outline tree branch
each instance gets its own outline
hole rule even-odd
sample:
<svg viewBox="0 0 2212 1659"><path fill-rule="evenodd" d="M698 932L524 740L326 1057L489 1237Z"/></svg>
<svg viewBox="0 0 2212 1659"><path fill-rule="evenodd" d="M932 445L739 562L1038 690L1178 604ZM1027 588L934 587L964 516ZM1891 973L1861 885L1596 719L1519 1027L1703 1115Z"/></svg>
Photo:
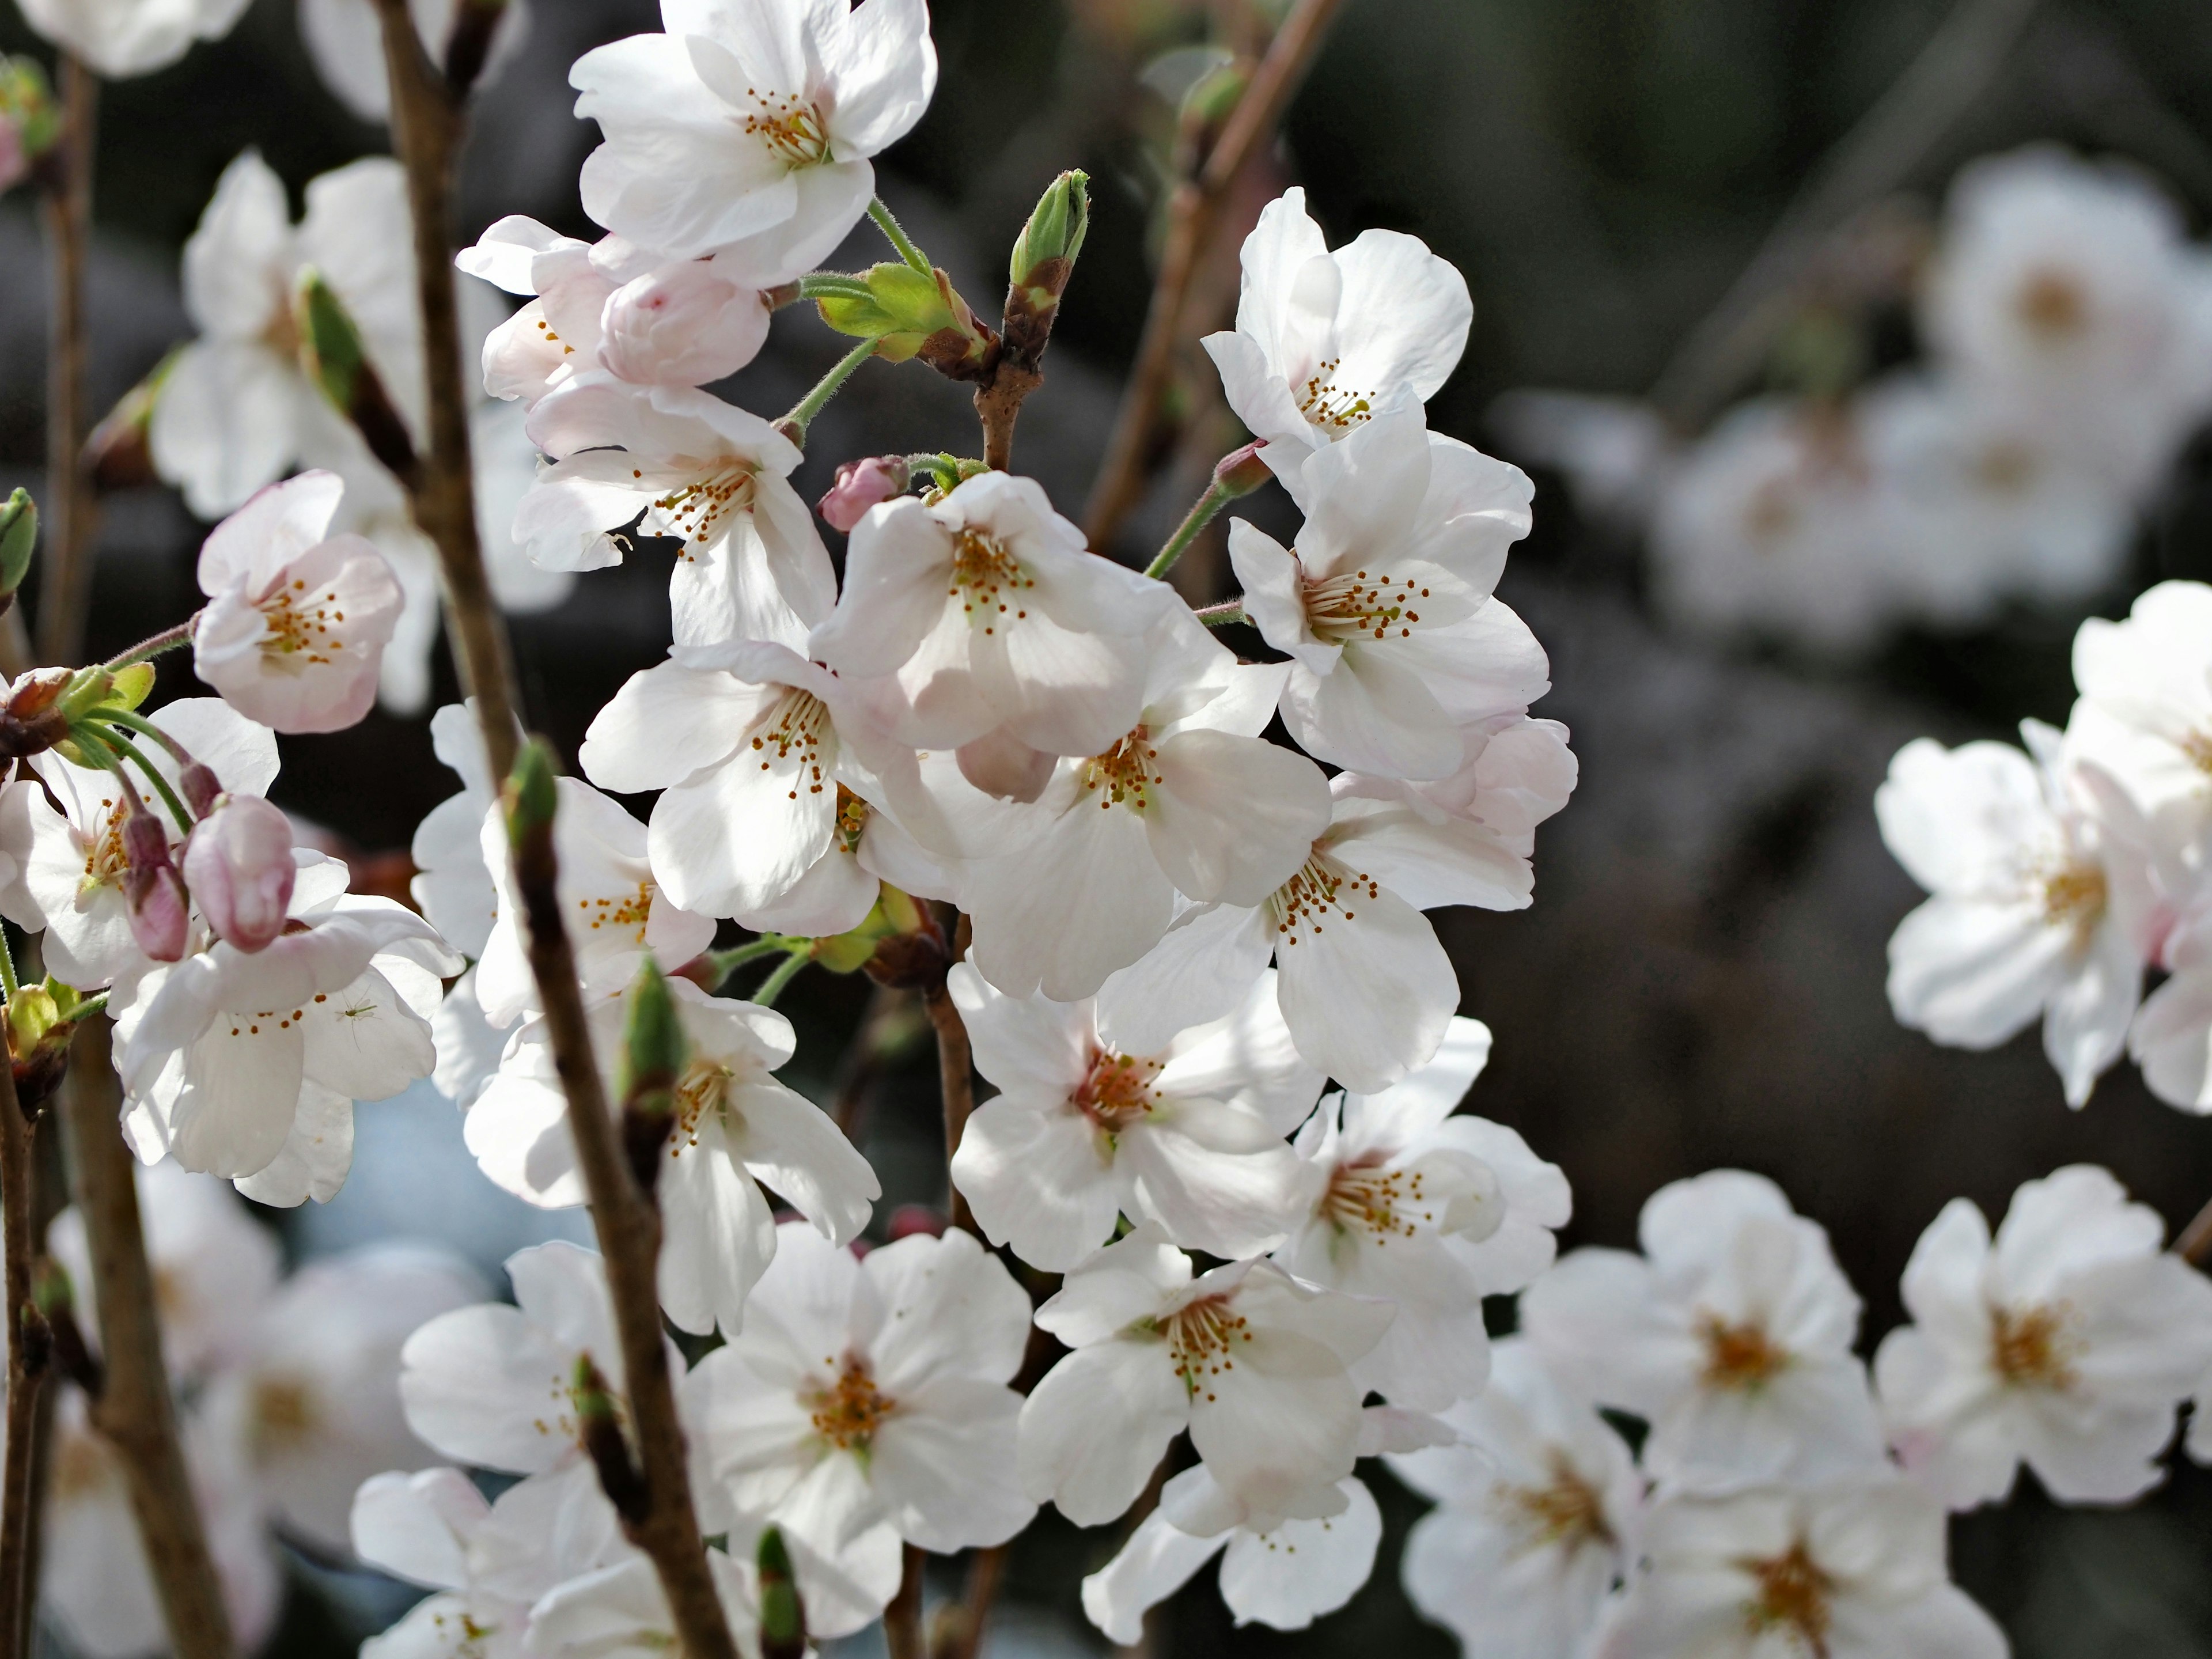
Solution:
<svg viewBox="0 0 2212 1659"><path fill-rule="evenodd" d="M936 1035L948 1176L948 1215L951 1224L975 1234L977 1231L970 1209L950 1176L950 1162L958 1151L967 1121L974 1109L971 1045L958 1009L951 998L946 981L940 973L924 989L925 1006ZM969 932L969 919L963 914L956 922L951 958L957 963L967 951Z"/></svg>
<svg viewBox="0 0 2212 1659"><path fill-rule="evenodd" d="M2173 1252L2194 1265L2203 1267L2212 1255L2212 1201L2208 1201L2179 1235L2172 1246Z"/></svg>
<svg viewBox="0 0 2212 1659"><path fill-rule="evenodd" d="M98 79L82 64L65 51L58 58L61 131L40 164L51 258L52 311L49 336L46 447L49 475L45 514L48 552L38 621L40 660L49 665L74 665L82 652L89 600L94 507L81 453L85 429L86 297Z"/></svg>
<svg viewBox="0 0 2212 1659"><path fill-rule="evenodd" d="M1086 511L1086 534L1093 549L1105 549L1143 491L1146 459L1163 393L1185 329L1185 301L1194 276L1216 227L1221 205L1243 167L1277 125L1342 0L1299 0L1275 36L1212 149L1192 175L1179 184L1170 202L1169 228L1134 364Z"/></svg>
<svg viewBox="0 0 2212 1659"><path fill-rule="evenodd" d="M136 1161L119 1134L118 1098L108 1048L108 1023L104 1017L82 1022L66 1085L68 1146L78 1206L85 1220L102 1347L105 1382L91 1406L92 1424L116 1449L177 1659L228 1659L232 1634L180 1443L163 1359L153 1278L147 1259L135 1185Z"/></svg>
<svg viewBox="0 0 2212 1659"><path fill-rule="evenodd" d="M922 1624L925 1553L918 1547L909 1544L903 1548L903 1573L899 1590L883 1614L888 1659L928 1659Z"/></svg>
<svg viewBox="0 0 2212 1659"><path fill-rule="evenodd" d="M36 1249L32 1191L32 1126L22 1115L10 1064L0 1063L0 1255L4 1255L7 1369L4 1462L0 1462L0 1654L22 1659L25 1599L34 1593L33 1575L28 1565L33 1527L35 1426L46 1367L44 1345L35 1340L44 1331L32 1310L32 1266Z"/></svg>

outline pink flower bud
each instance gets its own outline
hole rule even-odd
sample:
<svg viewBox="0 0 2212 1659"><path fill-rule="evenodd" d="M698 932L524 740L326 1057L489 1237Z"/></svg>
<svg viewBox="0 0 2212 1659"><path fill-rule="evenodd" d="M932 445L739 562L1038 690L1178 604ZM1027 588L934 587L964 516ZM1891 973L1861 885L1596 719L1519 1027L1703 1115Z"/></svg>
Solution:
<svg viewBox="0 0 2212 1659"><path fill-rule="evenodd" d="M182 879L170 860L167 833L161 821L147 812L137 812L125 820L123 841L127 866L125 892L128 922L137 945L153 960L166 962L178 961L186 951L190 903Z"/></svg>
<svg viewBox="0 0 2212 1659"><path fill-rule="evenodd" d="M185 850L183 867L192 893L217 936L244 952L263 950L283 931L295 882L294 838L289 823L279 809L254 796L228 796L195 828Z"/></svg>
<svg viewBox="0 0 2212 1659"><path fill-rule="evenodd" d="M738 288L716 274L707 262L694 260L674 264L626 283L608 296L600 317L599 361L614 376L631 383L696 386L732 374L752 361L766 340L770 314L757 290Z"/></svg>
<svg viewBox="0 0 2212 1659"><path fill-rule="evenodd" d="M817 503L817 511L825 522L842 532L850 532L871 508L906 491L910 477L906 461L899 456L877 456L839 465L834 486Z"/></svg>
<svg viewBox="0 0 2212 1659"><path fill-rule="evenodd" d="M182 767L179 780L179 791L191 812L204 818L210 813L222 792L221 783L214 771L201 763L193 761Z"/></svg>
<svg viewBox="0 0 2212 1659"><path fill-rule="evenodd" d="M1258 453L1267 446L1266 439L1256 439L1224 456L1217 465L1213 475L1215 488L1226 495L1237 498L1256 490L1273 478L1273 473Z"/></svg>

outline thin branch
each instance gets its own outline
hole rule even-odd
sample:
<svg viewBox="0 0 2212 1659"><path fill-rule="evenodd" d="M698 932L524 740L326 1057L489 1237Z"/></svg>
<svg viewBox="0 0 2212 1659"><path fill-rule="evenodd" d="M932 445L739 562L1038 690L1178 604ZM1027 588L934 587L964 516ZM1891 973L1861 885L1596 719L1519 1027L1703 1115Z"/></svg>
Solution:
<svg viewBox="0 0 2212 1659"><path fill-rule="evenodd" d="M24 1601L34 1593L29 1548L33 1523L34 1428L46 1369L42 1324L32 1307L32 1265L39 1245L34 1234L32 1172L33 1127L21 1109L6 1045L0 1045L0 1256L4 1256L7 1368L4 1462L0 1462L0 1651L15 1659L27 1659L21 1640L26 1625Z"/></svg>
<svg viewBox="0 0 2212 1659"><path fill-rule="evenodd" d="M1832 150L1817 174L1801 190L1753 259L1710 313L1680 346L1654 386L1651 400L1687 429L1698 428L1751 374L1787 312L1786 301L1838 226L1899 186L1994 81L2038 0L1960 0L1912 63Z"/></svg>
<svg viewBox="0 0 2212 1659"><path fill-rule="evenodd" d="M936 1659L978 1659L986 1624L1004 1574L1008 1547L1003 1544L977 1550L971 1559L965 1593L948 1632L940 1639Z"/></svg>
<svg viewBox="0 0 2212 1659"><path fill-rule="evenodd" d="M1273 133L1343 0L1299 0L1283 23L1201 167L1178 185L1170 203L1169 228L1134 364L1085 514L1088 540L1094 549L1105 549L1143 491L1146 459L1164 392L1183 333L1186 296L1232 185L1267 137Z"/></svg>
<svg viewBox="0 0 2212 1659"><path fill-rule="evenodd" d="M163 1359L153 1275L147 1258L136 1189L136 1161L122 1138L105 1018L83 1022L65 1088L68 1147L77 1206L85 1220L104 1365L103 1388L91 1403L92 1423L117 1451L177 1659L227 1659L233 1649L229 1624L180 1443Z"/></svg>
<svg viewBox="0 0 2212 1659"><path fill-rule="evenodd" d="M960 1146L966 1123L974 1109L971 1047L963 1021L945 981L940 978L924 990L925 1006L936 1034L947 1165ZM948 1212L951 1224L971 1232L977 1231L967 1202L948 1176ZM955 947L955 960L965 951L963 939Z"/></svg>
<svg viewBox="0 0 2212 1659"><path fill-rule="evenodd" d="M52 275L52 313L49 337L47 432L48 489L45 509L48 556L38 619L40 660L52 665L74 664L81 653L89 601L94 505L80 452L85 430L86 299L98 80L76 58L64 51L58 58L61 130L53 147L41 161Z"/></svg>
<svg viewBox="0 0 2212 1659"><path fill-rule="evenodd" d="M2178 1237L2172 1247L2173 1252L2195 1265L2203 1267L2212 1255L2212 1201L2208 1201Z"/></svg>
<svg viewBox="0 0 2212 1659"><path fill-rule="evenodd" d="M909 1543L903 1549L903 1571L900 1589L883 1614L888 1659L928 1659L922 1626L923 1590L926 1556L921 1548Z"/></svg>

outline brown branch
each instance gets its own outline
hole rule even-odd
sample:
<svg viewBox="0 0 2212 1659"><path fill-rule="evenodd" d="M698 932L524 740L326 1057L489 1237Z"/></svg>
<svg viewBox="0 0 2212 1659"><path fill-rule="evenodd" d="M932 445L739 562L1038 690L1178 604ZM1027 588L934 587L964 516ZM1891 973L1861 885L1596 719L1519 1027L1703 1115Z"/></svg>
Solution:
<svg viewBox="0 0 2212 1659"><path fill-rule="evenodd" d="M1245 166L1278 124L1343 0L1299 0L1283 23L1205 161L1178 185L1170 202L1168 233L1131 376L1086 510L1086 533L1093 549L1105 549L1142 492L1147 455L1163 394L1185 329L1185 301L1194 274L1215 229L1222 204Z"/></svg>
<svg viewBox="0 0 2212 1659"><path fill-rule="evenodd" d="M0 1656L23 1659L24 1601L34 1592L29 1565L33 1510L34 1427L47 1365L42 1325L32 1307L32 1265L35 1251L32 1170L33 1126L22 1116L10 1065L0 1064L0 1283L4 1283L7 1364L4 1462L0 1462Z"/></svg>
<svg viewBox="0 0 2212 1659"><path fill-rule="evenodd" d="M2212 1202L2208 1200L2175 1240L2172 1251L2193 1265L2203 1267L2212 1255Z"/></svg>
<svg viewBox="0 0 2212 1659"><path fill-rule="evenodd" d="M950 1176L950 1162L958 1151L967 1121L974 1109L971 1045L963 1022L941 975L924 990L925 1006L936 1034L947 1165L948 1214L951 1224L975 1234L977 1231L970 1209ZM952 957L956 962L966 953L969 927L968 918L963 914L956 925Z"/></svg>
<svg viewBox="0 0 2212 1659"><path fill-rule="evenodd" d="M1034 369L1001 359L989 383L976 389L973 400L982 428L986 465L995 471L1011 470L1011 449L1014 426L1024 399L1043 383L1043 375Z"/></svg>
<svg viewBox="0 0 2212 1659"><path fill-rule="evenodd" d="M903 1550L903 1572L899 1589L883 1615L888 1659L928 1659L922 1626L923 1583L926 1556L921 1547L909 1544Z"/></svg>
<svg viewBox="0 0 2212 1659"><path fill-rule="evenodd" d="M1008 1547L1002 1544L977 1550L971 1559L964 1596L956 1609L948 1610L933 1659L978 1659L985 1626L1004 1573Z"/></svg>
<svg viewBox="0 0 2212 1659"><path fill-rule="evenodd" d="M39 618L39 659L48 665L75 665L82 653L89 603L94 506L80 452L85 428L86 303L98 82L93 72L65 51L58 57L61 127L54 144L39 161L52 262L47 399L48 498L45 505L48 556Z"/></svg>
<svg viewBox="0 0 2212 1659"><path fill-rule="evenodd" d="M68 1147L77 1206L84 1217L103 1354L104 1382L90 1409L93 1425L116 1450L175 1653L181 1659L226 1659L232 1650L231 1631L179 1437L162 1352L153 1275L148 1263L135 1184L136 1161L119 1133L118 1096L108 1051L107 1020L104 1015L83 1020L65 1089Z"/></svg>

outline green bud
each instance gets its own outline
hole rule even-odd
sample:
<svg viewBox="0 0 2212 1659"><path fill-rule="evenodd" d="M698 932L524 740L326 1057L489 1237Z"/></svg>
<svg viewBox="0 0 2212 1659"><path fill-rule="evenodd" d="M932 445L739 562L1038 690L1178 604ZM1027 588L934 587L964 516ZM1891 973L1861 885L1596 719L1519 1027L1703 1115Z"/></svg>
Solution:
<svg viewBox="0 0 2212 1659"><path fill-rule="evenodd" d="M9 1053L17 1059L28 1059L44 1038L62 1021L63 1012L52 994L42 985L20 986L15 996L8 1000L5 1008Z"/></svg>
<svg viewBox="0 0 2212 1659"><path fill-rule="evenodd" d="M0 58L0 119L16 128L18 148L24 162L34 161L52 148L60 133L59 112L45 70L37 60L26 55Z"/></svg>
<svg viewBox="0 0 2212 1659"><path fill-rule="evenodd" d="M502 793L510 842L516 842L536 831L549 830L558 808L556 766L551 748L542 738L532 738L523 744Z"/></svg>
<svg viewBox="0 0 2212 1659"><path fill-rule="evenodd" d="M1014 245L1010 261L1009 281L1013 287L1034 289L1031 303L1041 308L1057 301L1088 232L1087 173L1077 169L1061 173L1042 195Z"/></svg>
<svg viewBox="0 0 2212 1659"><path fill-rule="evenodd" d="M73 1309L74 1297L73 1284L66 1270L51 1257L41 1257L34 1266L33 1289L33 1303L40 1314L50 1318L58 1312Z"/></svg>
<svg viewBox="0 0 2212 1659"><path fill-rule="evenodd" d="M757 1550L760 1641L763 1659L797 1659L806 1650L807 1637L804 1604L797 1588L788 1549L779 1527L770 1525L763 1530Z"/></svg>
<svg viewBox="0 0 2212 1659"><path fill-rule="evenodd" d="M647 953L630 986L622 1052L617 1064L617 1094L626 1109L668 1111L670 1094L689 1059L690 1044L668 983L651 953Z"/></svg>
<svg viewBox="0 0 2212 1659"><path fill-rule="evenodd" d="M293 319L301 368L336 410L356 428L376 459L396 475L405 478L417 465L413 443L366 349L358 328L341 297L313 266L303 266L299 274L294 296Z"/></svg>
<svg viewBox="0 0 2212 1659"><path fill-rule="evenodd" d="M38 536L39 517L35 504L27 490L17 487L0 509L0 597L10 601L28 572Z"/></svg>
<svg viewBox="0 0 2212 1659"><path fill-rule="evenodd" d="M864 278L867 296L836 295L818 298L816 304L825 324L837 332L878 341L877 355L890 362L904 362L919 356L952 379L979 379L997 343L994 333L981 323L941 270L923 273L901 262L874 265Z"/></svg>

